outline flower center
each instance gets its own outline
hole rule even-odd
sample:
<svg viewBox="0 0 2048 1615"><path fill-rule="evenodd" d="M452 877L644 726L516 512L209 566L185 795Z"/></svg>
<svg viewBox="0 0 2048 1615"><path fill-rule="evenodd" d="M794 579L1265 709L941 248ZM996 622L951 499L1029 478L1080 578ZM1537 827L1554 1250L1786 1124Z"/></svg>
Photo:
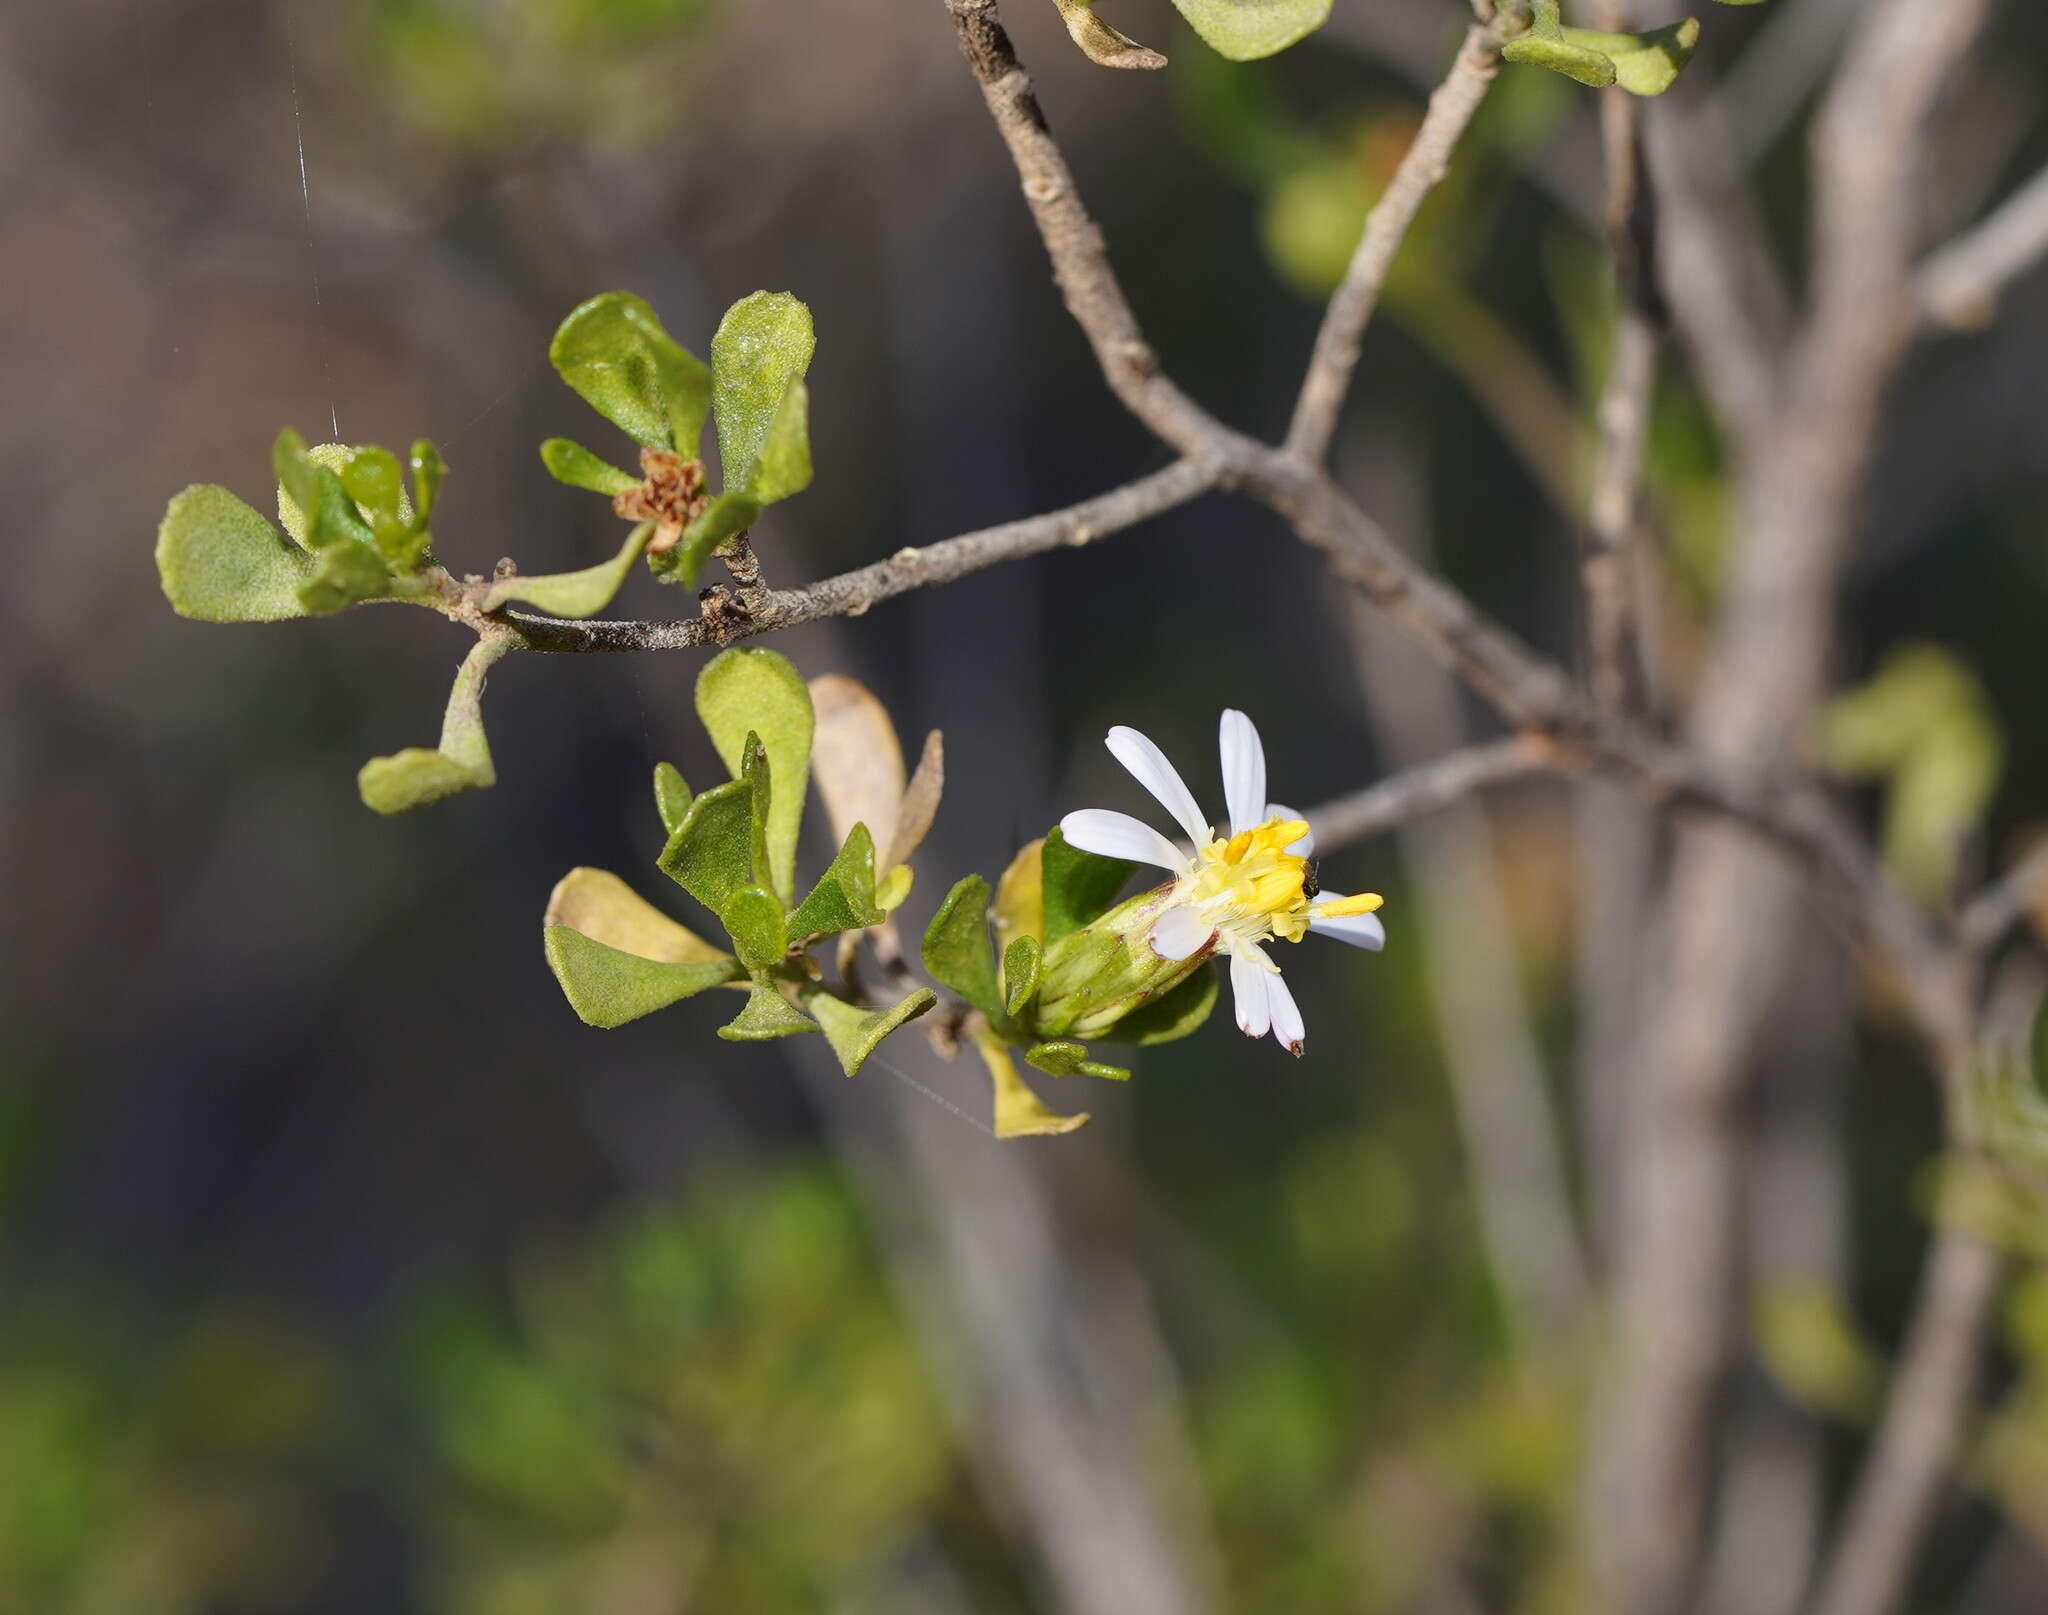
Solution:
<svg viewBox="0 0 2048 1615"><path fill-rule="evenodd" d="M1309 860L1286 849L1307 835L1309 826L1304 820L1275 818L1249 830L1199 846L1188 881L1188 895L1206 923L1240 943L1254 945L1272 936L1298 943L1308 931L1311 908L1305 885ZM1330 916L1369 913L1382 905L1378 895L1362 895L1325 901L1317 911Z"/></svg>

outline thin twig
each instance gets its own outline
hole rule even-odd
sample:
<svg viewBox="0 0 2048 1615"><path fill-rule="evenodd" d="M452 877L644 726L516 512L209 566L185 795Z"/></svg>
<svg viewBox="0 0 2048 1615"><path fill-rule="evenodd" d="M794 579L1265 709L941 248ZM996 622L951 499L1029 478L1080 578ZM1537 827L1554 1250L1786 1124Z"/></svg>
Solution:
<svg viewBox="0 0 2048 1615"><path fill-rule="evenodd" d="M986 567L1063 548L1083 546L1193 500L1217 484L1217 468L1184 459L1163 470L1062 510L965 534L919 548L904 548L885 560L799 589L745 593L691 619L669 622L558 619L514 612L507 617L525 649L556 653L664 650L720 645L830 617L862 615L874 605L907 592L946 583Z"/></svg>
<svg viewBox="0 0 2048 1615"><path fill-rule="evenodd" d="M1551 767L1553 749L1536 737L1519 736L1464 748L1305 811L1320 855L1393 829L1418 817L1450 806L1487 787L1523 778Z"/></svg>
<svg viewBox="0 0 2048 1615"><path fill-rule="evenodd" d="M1426 115L1390 181L1371 211L1342 283L1327 308L1299 397L1286 443L1288 453L1317 464L1325 457L1358 361L1362 339L1400 247L1423 202L1448 171L1449 159L1491 86L1500 66L1498 37L1493 26L1476 25L1469 29L1448 76L1431 96Z"/></svg>
<svg viewBox="0 0 2048 1615"><path fill-rule="evenodd" d="M1965 945L1982 953L1999 943L2007 932L2048 895L2048 837L2032 846L2006 874L1984 889L1962 909L1958 919L1958 934Z"/></svg>
<svg viewBox="0 0 2048 1615"><path fill-rule="evenodd" d="M2020 187L1983 220L1927 257L1918 274L1918 294L1923 315L1929 322L1955 329L1976 329L1990 322L2003 288L2048 255L2048 167Z"/></svg>

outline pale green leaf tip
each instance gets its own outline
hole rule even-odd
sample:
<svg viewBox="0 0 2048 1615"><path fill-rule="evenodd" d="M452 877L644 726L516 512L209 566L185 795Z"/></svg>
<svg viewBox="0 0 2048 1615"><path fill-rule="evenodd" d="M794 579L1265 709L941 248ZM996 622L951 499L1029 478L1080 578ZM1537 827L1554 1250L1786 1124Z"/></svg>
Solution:
<svg viewBox="0 0 2048 1615"><path fill-rule="evenodd" d="M363 804L379 814L392 815L424 807L456 795L492 786L495 774L463 765L435 749L409 748L396 754L374 758L362 766L357 779Z"/></svg>

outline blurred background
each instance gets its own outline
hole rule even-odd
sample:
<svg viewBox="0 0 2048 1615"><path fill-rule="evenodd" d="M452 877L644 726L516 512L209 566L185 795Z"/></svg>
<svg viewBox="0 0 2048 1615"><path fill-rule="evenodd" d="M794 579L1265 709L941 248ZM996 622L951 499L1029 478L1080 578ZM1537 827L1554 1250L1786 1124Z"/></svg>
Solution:
<svg viewBox="0 0 2048 1615"><path fill-rule="evenodd" d="M0 445L15 581L0 598L0 871L13 913L0 972L0 1611L8 1615L543 1615L829 1612L1575 1611L1585 1583L1573 1518L1598 1371L1587 1299L1609 1252L1615 1037L1641 938L1640 818L1538 782L1331 857L1326 883L1388 894L1385 954L1313 946L1289 961L1311 1032L1299 1063L1227 1026L1144 1054L1128 1087L1045 1085L1094 1123L1069 1138L994 1142L984 1077L900 1037L853 1083L807 1048L718 1044L702 1005L599 1033L576 1021L544 969L538 924L551 884L579 863L652 877L654 761L715 777L689 702L699 655L513 658L491 682L498 788L388 822L356 801L359 762L430 738L466 636L410 612L226 629L174 617L149 560L164 501L205 480L268 508L272 437L439 443L450 464L436 546L456 570L574 568L611 553L616 520L541 472L538 440L601 431L545 361L554 324L593 291L636 290L700 353L725 305L757 287L796 292L815 310L814 487L755 532L768 580L785 586L1093 494L1167 461L1109 397L1060 302L941 6L744 0L85 0L0 13ZM1146 728L1211 801L1218 708L1253 713L1281 799L1310 806L1488 732L1460 695L1352 605L1264 512L1216 497L1092 548L1006 568L775 641L803 670L868 680L909 736L946 731L950 784L909 917L1077 805L1142 805L1099 744L1111 721ZM1110 19L1174 59L1154 76L1091 68L1045 4L1013 0L1007 19L1168 369L1234 425L1279 434L1325 293L1465 19L1449 0L1341 0L1327 30L1272 64L1225 66L1158 0L1124 0ZM1400 265L1340 442L1339 465L1368 508L1539 645L1575 655L1574 502L1609 326L1594 100L1562 79L1510 71ZM1926 1237L1921 1186L1938 1138L1934 1093L1909 1034L1841 989L1846 963L1823 946L1787 979L1754 1109L1752 1320L1723 1426L1728 1472L1707 1605L1729 1615L1790 1609L1860 1445ZM2048 813L2048 754L2038 750L2048 597L2048 274L2016 285L1992 330L1924 341L1899 388L1843 623L1842 678L1857 686L1918 644L1910 690L1840 716L1842 766L1871 775L1856 736L1929 699L1949 737L1931 830L1881 826L1882 791L1856 797L1907 877L1939 885L2004 854ZM1917 1607L2018 1614L2048 1604L2048 1294L2022 1287L2001 1338L1982 1462L1945 1510ZM1800 239L1802 123L1853 5L1778 0L1712 14L1694 80L1718 88L1785 243ZM1682 372L1660 391L1651 459L1659 664L1681 689L1722 550L1720 452ZM2007 6L1938 153L1938 239L2048 156L2048 20ZM640 576L613 612L680 617L690 602Z"/></svg>

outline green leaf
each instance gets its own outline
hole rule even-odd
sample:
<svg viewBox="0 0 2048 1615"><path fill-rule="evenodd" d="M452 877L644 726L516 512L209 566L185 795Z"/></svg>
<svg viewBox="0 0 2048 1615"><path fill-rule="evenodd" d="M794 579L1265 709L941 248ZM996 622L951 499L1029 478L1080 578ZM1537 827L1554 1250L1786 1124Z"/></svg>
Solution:
<svg viewBox="0 0 2048 1615"><path fill-rule="evenodd" d="M1204 42L1230 61L1246 61L1266 57L1292 45L1327 21L1332 0L1174 0L1178 9Z"/></svg>
<svg viewBox="0 0 2048 1615"><path fill-rule="evenodd" d="M766 821L769 885L787 901L792 894L797 840L806 794L814 717L808 690L789 660L774 651L752 647L730 649L713 658L698 675L695 698L698 714L727 768L739 775L747 734L757 734L766 752L774 787Z"/></svg>
<svg viewBox="0 0 2048 1615"><path fill-rule="evenodd" d="M1038 991L1042 961L1042 947L1035 935L1026 934L1015 937L1003 952L1003 978L1006 1013L1013 1018L1019 1017Z"/></svg>
<svg viewBox="0 0 2048 1615"><path fill-rule="evenodd" d="M810 310L788 293L756 292L734 304L726 313L712 342L712 371L724 490L753 493L757 479L793 476L800 458L802 480L785 491L793 493L809 481L809 460L801 386L816 345ZM780 462L780 469L771 471L764 463L772 458ZM764 502L787 494L762 495Z"/></svg>
<svg viewBox="0 0 2048 1615"><path fill-rule="evenodd" d="M744 977L738 961L729 960L678 964L647 959L603 944L567 926L555 925L544 929L544 946L548 963L574 1012L588 1024L602 1028L613 1028L711 988Z"/></svg>
<svg viewBox="0 0 2048 1615"><path fill-rule="evenodd" d="M832 863L789 920L788 935L791 942L877 925L885 916L875 894L875 857L872 839L866 825L855 823Z"/></svg>
<svg viewBox="0 0 2048 1615"><path fill-rule="evenodd" d="M1563 42L1569 46L1589 50L1605 56L1612 64L1619 87L1638 96L1656 96L1669 88L1692 57L1701 29L1697 20L1688 17L1676 23L1643 33L1607 33L1574 28L1561 29Z"/></svg>
<svg viewBox="0 0 2048 1615"><path fill-rule="evenodd" d="M1003 1014L1003 998L997 981L995 954L989 937L987 913L990 893L986 881L978 875L967 875L952 888L931 920L924 939L922 954L929 975L968 1002L993 1017Z"/></svg>
<svg viewBox="0 0 2048 1615"><path fill-rule="evenodd" d="M2048 1097L2048 994L2044 994L2036 1009L2030 1028L2028 1055L2029 1072L2036 1093Z"/></svg>
<svg viewBox="0 0 2048 1615"><path fill-rule="evenodd" d="M300 587L298 595L300 605L308 615L330 615L360 601L382 597L391 593L391 574L383 557L374 545L351 537L329 543L318 552L318 564L313 576Z"/></svg>
<svg viewBox="0 0 2048 1615"><path fill-rule="evenodd" d="M1086 1076L1109 1080L1128 1080L1132 1074L1128 1069L1088 1059L1086 1046L1078 1042L1061 1040L1040 1043L1027 1050L1025 1058L1033 1067L1055 1077Z"/></svg>
<svg viewBox="0 0 2048 1615"><path fill-rule="evenodd" d="M1546 67L1593 87L1614 86L1618 76L1614 62L1602 52L1568 41L1561 20L1558 0L1531 0L1533 19L1528 32L1502 46L1503 59Z"/></svg>
<svg viewBox="0 0 2048 1615"><path fill-rule="evenodd" d="M1132 862L1104 857L1070 846L1056 827L1047 835L1041 855L1043 941L1048 947L1060 938L1091 923L1110 908L1136 865Z"/></svg>
<svg viewBox="0 0 2048 1615"><path fill-rule="evenodd" d="M481 700L490 668L516 643L508 635L496 634L479 639L462 664L450 693L438 750L414 748L368 761L358 773L359 792L364 803L379 814L393 814L418 808L463 792L488 787L495 783L495 772L481 716Z"/></svg>
<svg viewBox="0 0 2048 1615"><path fill-rule="evenodd" d="M748 783L736 780L702 793L692 801L681 823L672 833L657 861L659 867L713 914L720 913L731 893L754 881L752 789Z"/></svg>
<svg viewBox="0 0 2048 1615"><path fill-rule="evenodd" d="M718 1037L732 1041L751 1041L771 1039L820 1029L818 1024L793 1006L773 988L757 984L751 989L746 1005L734 1020L718 1029Z"/></svg>
<svg viewBox="0 0 2048 1615"><path fill-rule="evenodd" d="M544 917L544 926L564 925L612 948L650 960L675 964L730 962L731 955L702 938L655 907L612 872L582 866L569 872L553 889Z"/></svg>
<svg viewBox="0 0 2048 1615"><path fill-rule="evenodd" d="M448 467L431 440L419 439L412 444L409 459L413 483L417 524L423 528L427 527Z"/></svg>
<svg viewBox="0 0 2048 1615"><path fill-rule="evenodd" d="M321 468L336 469L345 464L350 452L344 445L332 444L310 449L302 435L290 428L282 429L273 445L272 462L278 485L279 518L288 533L301 544L311 546L309 513L317 509L322 497L318 473Z"/></svg>
<svg viewBox="0 0 2048 1615"><path fill-rule="evenodd" d="M774 801L773 771L764 746L756 734L749 730L742 759L741 776L751 789L751 810L750 821L753 879L758 883L773 887L768 854L767 825Z"/></svg>
<svg viewBox="0 0 2048 1615"><path fill-rule="evenodd" d="M926 1013L937 1003L936 996L928 989L919 989L892 1008L870 1012L820 991L806 996L805 1005L817 1020L848 1077L853 1076L882 1040L902 1025Z"/></svg>
<svg viewBox="0 0 2048 1615"><path fill-rule="evenodd" d="M1164 1043L1186 1036L1200 1027L1213 1011L1219 992L1219 975L1215 969L1200 968L1175 987L1119 1020L1101 1036L1108 1041L1141 1045Z"/></svg>
<svg viewBox="0 0 2048 1615"><path fill-rule="evenodd" d="M683 777L673 764L663 762L656 765L653 777L653 786L657 809L667 833L673 835L687 814L691 801L691 793Z"/></svg>
<svg viewBox="0 0 2048 1615"><path fill-rule="evenodd" d="M256 622L285 620L306 615L297 592L314 571L314 562L254 509L217 484L188 487L171 500L159 528L156 557L163 592L179 615L208 622Z"/></svg>
<svg viewBox="0 0 2048 1615"><path fill-rule="evenodd" d="M720 918L732 940L741 961L756 977L782 964L785 953L785 922L783 907L773 894L760 886L748 885L734 891L719 910Z"/></svg>
<svg viewBox="0 0 2048 1615"><path fill-rule="evenodd" d="M483 610L494 611L514 601L524 602L550 614L568 618L587 618L603 610L613 599L654 532L656 524L650 521L636 524L613 559L576 572L528 577L515 575L496 582L487 595Z"/></svg>
<svg viewBox="0 0 2048 1615"><path fill-rule="evenodd" d="M672 340L644 300L626 292L610 292L593 297L571 312L558 329L550 345L549 358L563 379L601 414L643 445L673 447L686 458L695 458L711 394L711 374L704 364Z"/></svg>
<svg viewBox="0 0 2048 1615"><path fill-rule="evenodd" d="M657 578L695 588L705 561L722 546L752 525L762 509L758 501L744 494L724 493L712 499L700 515L690 523L672 549L650 557L650 567Z"/></svg>
<svg viewBox="0 0 2048 1615"><path fill-rule="evenodd" d="M372 445L355 450L340 472L344 488L360 508L372 516L382 515L394 519L399 517L402 503L409 520L410 504L405 499L401 470L396 457L384 448Z"/></svg>
<svg viewBox="0 0 2048 1615"><path fill-rule="evenodd" d="M540 444L540 455L547 470L556 480L571 486L609 496L615 496L640 486L641 480L614 466L580 444L562 437L552 437Z"/></svg>
<svg viewBox="0 0 2048 1615"><path fill-rule="evenodd" d="M805 490L813 479L813 468L808 437L808 390L803 380L791 382L771 421L744 491L765 506Z"/></svg>

